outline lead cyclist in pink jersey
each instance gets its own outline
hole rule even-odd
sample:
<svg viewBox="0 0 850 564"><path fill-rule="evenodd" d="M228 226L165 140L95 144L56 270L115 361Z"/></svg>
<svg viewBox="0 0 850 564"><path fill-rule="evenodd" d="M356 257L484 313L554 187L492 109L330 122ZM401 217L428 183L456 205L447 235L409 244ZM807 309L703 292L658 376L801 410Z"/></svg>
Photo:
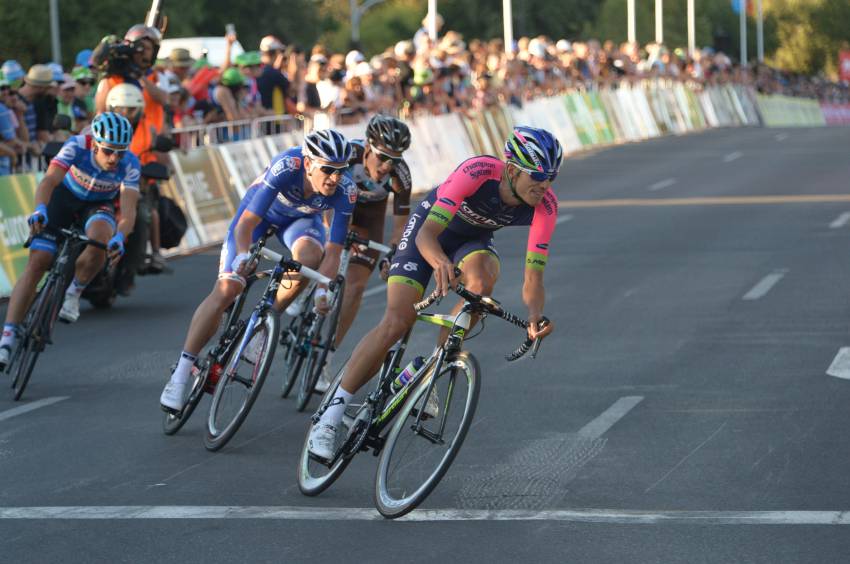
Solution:
<svg viewBox="0 0 850 564"><path fill-rule="evenodd" d="M528 334L531 339L546 337L553 329L551 322L541 327L545 298L543 275L557 218L557 200L551 188L562 161L562 148L557 139L546 130L518 125L506 143L504 151L505 161L489 156L474 157L463 162L444 183L431 192L411 215L400 240L389 274L386 312L381 322L361 339L352 354L334 398L311 431L308 447L311 453L322 460L333 456L335 434L348 401L379 369L390 347L407 332L417 318L413 305L421 299L433 273L438 291L445 296L456 283L454 269L459 266L466 289L479 294L490 296L500 273L500 261L493 242L493 233L503 227L513 225L530 225L522 295L528 310Z"/></svg>

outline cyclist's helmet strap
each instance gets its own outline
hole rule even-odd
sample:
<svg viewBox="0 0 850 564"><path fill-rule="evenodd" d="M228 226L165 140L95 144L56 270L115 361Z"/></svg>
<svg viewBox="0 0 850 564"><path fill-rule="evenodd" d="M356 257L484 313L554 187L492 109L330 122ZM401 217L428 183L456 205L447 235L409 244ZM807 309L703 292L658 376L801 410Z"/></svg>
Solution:
<svg viewBox="0 0 850 564"><path fill-rule="evenodd" d="M411 141L411 134L407 125L403 122L393 117L377 114L369 121L366 131L367 138L370 142L396 152L402 153L409 148Z"/></svg>
<svg viewBox="0 0 850 564"><path fill-rule="evenodd" d="M346 163L351 160L352 149L350 144L346 138L338 131L331 129L313 131L304 138L303 153L307 156L333 163Z"/></svg>
<svg viewBox="0 0 850 564"><path fill-rule="evenodd" d="M563 157L562 147L557 139L546 130L527 126L516 126L507 141L504 148L504 155L507 162L513 164L524 171L552 175L557 173L561 165Z"/></svg>
<svg viewBox="0 0 850 564"><path fill-rule="evenodd" d="M128 147L132 141L133 129L129 121L122 115L112 112L104 112L95 117L92 123L92 131L93 137L97 142L119 147Z"/></svg>

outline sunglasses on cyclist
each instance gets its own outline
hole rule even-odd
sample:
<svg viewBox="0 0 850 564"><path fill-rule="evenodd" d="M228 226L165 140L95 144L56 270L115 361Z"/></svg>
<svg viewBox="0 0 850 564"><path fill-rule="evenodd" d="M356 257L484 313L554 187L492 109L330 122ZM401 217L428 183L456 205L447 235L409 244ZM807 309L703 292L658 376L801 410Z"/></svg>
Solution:
<svg viewBox="0 0 850 564"><path fill-rule="evenodd" d="M113 155L116 155L120 157L124 155L129 149L115 149L99 144L97 144L98 149L106 156L109 157Z"/></svg>
<svg viewBox="0 0 850 564"><path fill-rule="evenodd" d="M319 169L323 173L328 176L332 176L335 174L342 174L347 167L347 165L340 167L333 166L329 165L318 165L318 164L314 167Z"/></svg>
<svg viewBox="0 0 850 564"><path fill-rule="evenodd" d="M382 162L391 162L394 164L396 164L402 160L402 156L397 156L391 155L378 149L374 144L370 143L370 147L372 151L376 154L377 158Z"/></svg>
<svg viewBox="0 0 850 564"><path fill-rule="evenodd" d="M550 181L554 181L558 173L556 172L549 174L543 172L535 171L534 172L530 171L526 171L530 175L532 179L538 182Z"/></svg>

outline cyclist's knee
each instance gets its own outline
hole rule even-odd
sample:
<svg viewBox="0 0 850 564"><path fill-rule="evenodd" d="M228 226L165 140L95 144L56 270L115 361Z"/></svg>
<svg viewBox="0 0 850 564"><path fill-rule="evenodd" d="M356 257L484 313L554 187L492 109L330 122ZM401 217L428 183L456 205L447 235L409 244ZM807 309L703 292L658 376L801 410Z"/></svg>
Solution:
<svg viewBox="0 0 850 564"><path fill-rule="evenodd" d="M30 253L30 256L26 266L26 271L31 275L36 275L40 277L42 274L48 270L54 258L54 254L46 251L37 251L35 250Z"/></svg>
<svg viewBox="0 0 850 564"><path fill-rule="evenodd" d="M498 277L491 273L481 272L477 272L464 275L464 286L471 292L481 295L491 296Z"/></svg>
<svg viewBox="0 0 850 564"><path fill-rule="evenodd" d="M349 269L349 277L346 281L346 287L345 291L353 296L361 296L365 290L368 282L368 277L352 276L350 274L352 269Z"/></svg>
<svg viewBox="0 0 850 564"><path fill-rule="evenodd" d="M392 308L387 310L378 328L384 342L393 343L402 337L410 328L415 321L416 317L415 311L411 308L410 312L403 311L399 309Z"/></svg>
<svg viewBox="0 0 850 564"><path fill-rule="evenodd" d="M314 240L310 238L304 237L299 239L293 245L292 252L294 260L310 268L317 268L321 261L323 254L323 248Z"/></svg>
<svg viewBox="0 0 850 564"><path fill-rule="evenodd" d="M223 310L230 306L236 299L242 291L243 285L237 281L231 280L219 280L209 298L216 306L219 309Z"/></svg>

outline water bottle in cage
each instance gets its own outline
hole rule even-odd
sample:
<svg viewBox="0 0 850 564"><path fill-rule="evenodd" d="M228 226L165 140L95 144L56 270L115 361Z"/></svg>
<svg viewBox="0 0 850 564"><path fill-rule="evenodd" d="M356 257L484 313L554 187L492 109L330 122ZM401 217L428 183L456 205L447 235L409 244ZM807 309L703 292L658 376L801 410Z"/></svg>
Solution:
<svg viewBox="0 0 850 564"><path fill-rule="evenodd" d="M406 386L411 381L414 376L424 364L425 360L422 356L417 356L399 373L391 384L391 389L394 394Z"/></svg>

